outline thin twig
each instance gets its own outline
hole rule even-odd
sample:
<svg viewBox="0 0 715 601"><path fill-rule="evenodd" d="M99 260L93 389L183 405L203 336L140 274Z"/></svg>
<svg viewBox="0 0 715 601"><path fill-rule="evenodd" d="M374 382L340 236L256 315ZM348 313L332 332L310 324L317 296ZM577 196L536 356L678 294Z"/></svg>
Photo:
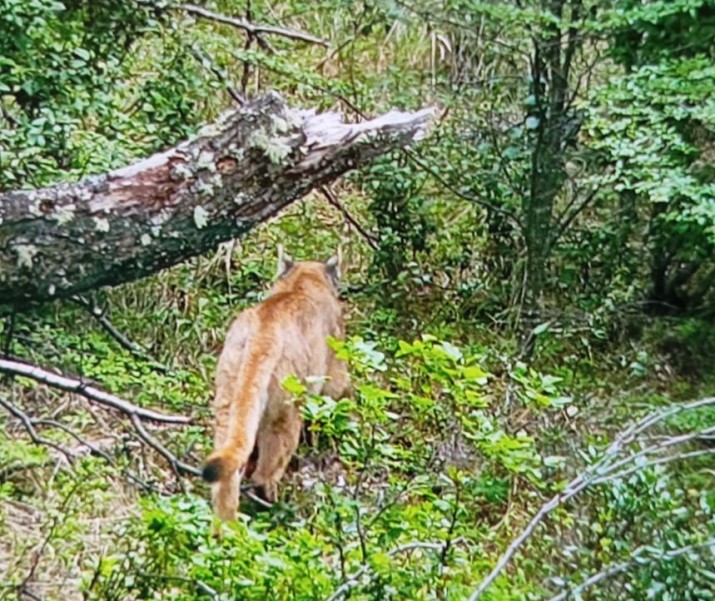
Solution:
<svg viewBox="0 0 715 601"><path fill-rule="evenodd" d="M177 474L183 473L201 477L201 470L195 467L185 463L180 460L172 453L159 441L155 437L150 434L136 413L130 413L130 419L138 435L146 444L154 449L168 461Z"/></svg>
<svg viewBox="0 0 715 601"><path fill-rule="evenodd" d="M585 196L579 205L572 210L570 214L568 212L574 205L578 197L576 194L573 200L555 220L556 228L556 232L551 238L548 244L548 248L552 249L565 233L573 222L591 203L599 192L601 192L605 186L605 184L594 188Z"/></svg>
<svg viewBox="0 0 715 601"><path fill-rule="evenodd" d="M67 449L50 440L39 435L34 425L33 420L23 411L13 404L0 398L0 407L4 408L9 413L21 421L24 427L31 439L33 443L50 447L60 452L68 462L72 461L73 457L72 453Z"/></svg>
<svg viewBox="0 0 715 601"><path fill-rule="evenodd" d="M160 371L164 373L169 371L168 367L158 362L140 346L130 340L115 327L107 317L104 310L87 299L78 295L69 298L74 302L87 311L102 327L109 335L134 356L147 362Z"/></svg>
<svg viewBox="0 0 715 601"><path fill-rule="evenodd" d="M299 31L276 26L257 24L250 22L245 19L236 17L231 17L210 11L202 7L192 4L184 4L179 7L189 14L202 18L229 25L242 30L250 34L257 35L261 34L274 35L328 47L329 43L322 39L307 33Z"/></svg>
<svg viewBox="0 0 715 601"><path fill-rule="evenodd" d="M203 67L212 73L225 87L228 93L238 105L242 107L246 104L246 100L244 96L239 93L229 82L227 76L221 70L217 68L209 58L199 50L194 47L189 47L188 50L201 65Z"/></svg>
<svg viewBox="0 0 715 601"><path fill-rule="evenodd" d="M254 486L250 484L243 484L241 487L241 494L251 500L255 503L266 509L270 509L273 507L273 503L271 503L259 497L254 491Z"/></svg>
<svg viewBox="0 0 715 601"><path fill-rule="evenodd" d="M54 536L57 528L64 516L66 507L71 499L79 488L83 481L79 478L65 496L59 507L58 515L52 518L48 532L35 555L30 569L25 578L17 585L16 589L19 597L27 596L33 599L40 600L36 595L27 589L28 584L34 579L40 561L47 547Z"/></svg>
<svg viewBox="0 0 715 601"><path fill-rule="evenodd" d="M146 429L144 425L136 415L131 415L130 419L138 435L146 444L154 449L168 461L174 471L178 474L188 474L200 477L202 473L200 469L184 462L179 459ZM244 495L263 507L268 509L272 508L273 504L267 502L257 496L252 490L252 485L243 485L240 490Z"/></svg>
<svg viewBox="0 0 715 601"><path fill-rule="evenodd" d="M80 380L53 373L34 365L6 359L0 359L0 372L29 378L55 388L68 392L79 394L90 400L107 407L118 410L129 415L135 415L140 418L160 422L174 424L187 424L191 422L191 418L184 416L163 414L149 409L142 408L116 396L84 383Z"/></svg>
<svg viewBox="0 0 715 601"><path fill-rule="evenodd" d="M346 595L349 591L357 586L364 575L372 570L371 565L363 565L359 570L352 575L350 579L345 581L326 601L337 601ZM444 547L447 543L434 543L415 541L416 542L407 543L396 548L387 553L390 558L402 553L417 549L424 549L441 552Z"/></svg>
<svg viewBox="0 0 715 601"><path fill-rule="evenodd" d="M649 467L670 463L681 460L690 459L702 456L715 454L715 448L702 449L686 452L659 458L635 465L627 469L601 477L593 481L593 484L602 484L623 479L636 472Z"/></svg>
<svg viewBox="0 0 715 601"><path fill-rule="evenodd" d="M37 418L39 419L31 419L32 425L41 425L54 427L63 431L73 438L81 445L89 449L94 454L101 457L110 464L113 465L115 460L105 451L91 442L86 440L67 426L53 419Z"/></svg>
<svg viewBox="0 0 715 601"><path fill-rule="evenodd" d="M251 72L251 63L248 59L243 62L243 70L241 78L241 88L242 94L246 94L248 89L249 79ZM254 41L260 38L249 32L246 36L246 39L244 45L244 53L250 50ZM246 0L245 14L245 18L248 22L252 20L252 9L251 0Z"/></svg>
<svg viewBox="0 0 715 601"><path fill-rule="evenodd" d="M676 436L667 437L656 444L644 448L636 453L625 458L609 466L606 474L613 472L648 455L654 454L676 445L681 445L688 442L693 441L703 436L707 436L715 433L715 426L697 431Z"/></svg>
<svg viewBox="0 0 715 601"><path fill-rule="evenodd" d="M36 418L31 417L15 405L0 398L0 406L20 420L34 444L48 446L61 452L67 462L71 463L79 454L75 451L61 446L54 442L39 435L35 426L49 426L62 430L95 455L100 457L112 466L116 466L116 462L106 451L82 437L70 428L54 419ZM125 470L126 477L137 484L147 492L155 489L131 471Z"/></svg>
<svg viewBox="0 0 715 601"><path fill-rule="evenodd" d="M346 221L362 236L373 250L378 250L379 246L377 242L378 238L366 231L360 224L347 210L339 201L337 197L331 189L326 185L319 188L325 199L341 213Z"/></svg>
<svg viewBox="0 0 715 601"><path fill-rule="evenodd" d="M491 212L499 214L503 216L517 226L518 231L523 232L523 225L516 215L511 212L479 198L461 191L448 182L431 167L425 163L412 152L406 149L402 149L402 153L423 170L429 174L439 183L445 188L460 198L483 208Z"/></svg>

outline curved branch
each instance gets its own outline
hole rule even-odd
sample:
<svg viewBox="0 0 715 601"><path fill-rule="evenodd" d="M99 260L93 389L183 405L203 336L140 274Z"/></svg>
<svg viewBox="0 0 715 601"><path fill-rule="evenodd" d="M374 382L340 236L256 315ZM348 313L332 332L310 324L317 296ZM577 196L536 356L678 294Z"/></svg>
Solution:
<svg viewBox="0 0 715 601"><path fill-rule="evenodd" d="M379 248L377 241L378 239L367 231L350 213L340 202L334 192L326 185L320 188L320 191L328 202L340 212L347 223L353 227L365 240L373 250L378 250Z"/></svg>
<svg viewBox="0 0 715 601"><path fill-rule="evenodd" d="M566 590L552 597L548 601L564 601L570 598L581 598L581 594L587 589L612 577L627 571L635 567L662 561L672 560L695 551L709 549L715 549L715 538L711 538L701 543L689 545L667 550L663 549L661 554L657 555L650 555L642 554L637 551L632 554L633 559L619 563L610 564L606 568L590 577L574 588Z"/></svg>
<svg viewBox="0 0 715 601"><path fill-rule="evenodd" d="M138 435L147 445L151 447L166 459L177 474L188 474L196 476L201 476L201 470L195 467L185 463L180 460L172 453L159 441L148 432L136 413L131 413L130 419Z"/></svg>
<svg viewBox="0 0 715 601"><path fill-rule="evenodd" d="M620 453L636 441L639 435L656 424L683 412L707 406L715 405L715 396L702 399L670 407L666 409L650 413L621 432L606 450L601 458L572 479L561 492L555 495L541 507L519 534L511 542L499 558L496 564L475 590L469 597L467 601L477 601L512 560L522 546L531 536L544 519L554 510L577 495L589 486L605 481L604 476L613 475L612 470L614 465L620 466L623 462L618 460ZM647 462L638 466L634 469L640 469L647 466ZM658 460L649 462L655 464Z"/></svg>
<svg viewBox="0 0 715 601"><path fill-rule="evenodd" d="M258 35L262 34L273 35L320 45L327 47L330 44L325 40L304 32L276 26L255 24L245 19L237 17L231 17L210 11L202 7L192 4L184 4L180 8L190 15L209 20L229 25L247 32L253 35Z"/></svg>
<svg viewBox="0 0 715 601"><path fill-rule="evenodd" d="M69 463L72 459L72 454L69 450L54 442L39 435L35 427L34 421L24 412L14 405L0 398L0 406L22 422L23 426L34 444L38 445L43 445L54 449L61 453Z"/></svg>
<svg viewBox="0 0 715 601"><path fill-rule="evenodd" d="M140 407L116 396L84 383L79 380L52 373L34 365L6 359L0 359L0 372L16 376L22 376L61 390L81 395L89 400L109 408L118 410L130 416L134 415L142 419L171 424L188 424L192 421L189 417L174 415L168 415Z"/></svg>

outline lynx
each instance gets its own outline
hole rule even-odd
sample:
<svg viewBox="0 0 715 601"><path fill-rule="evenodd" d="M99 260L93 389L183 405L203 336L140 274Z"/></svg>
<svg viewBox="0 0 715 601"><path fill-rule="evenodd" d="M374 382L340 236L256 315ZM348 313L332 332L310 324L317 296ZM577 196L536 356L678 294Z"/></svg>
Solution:
<svg viewBox="0 0 715 601"><path fill-rule="evenodd" d="M339 399L349 393L350 382L345 363L337 358L327 342L328 337L344 338L344 326L337 288L340 275L339 254L324 262L308 261L296 262L279 251L278 277L268 297L261 303L240 313L230 327L218 363L215 384L215 450L208 458L203 469L203 478L212 484L212 501L216 515L222 520L232 520L237 516L241 478L250 478L267 501L274 502L277 497L277 487L298 445L302 426L300 408L293 403L281 383L291 374L306 382L311 392Z"/></svg>

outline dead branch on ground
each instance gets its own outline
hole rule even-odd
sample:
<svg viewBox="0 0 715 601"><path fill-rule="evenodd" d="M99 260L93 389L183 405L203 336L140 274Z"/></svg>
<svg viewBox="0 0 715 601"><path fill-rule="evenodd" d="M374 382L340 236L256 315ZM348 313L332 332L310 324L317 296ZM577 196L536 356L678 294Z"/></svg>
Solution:
<svg viewBox="0 0 715 601"><path fill-rule="evenodd" d="M701 543L683 546L673 549L661 549L660 553L654 554L652 549L639 548L631 554L632 559L618 563L611 564L573 588L569 588L552 597L548 601L565 601L570 598L580 599L586 589L598 584L635 567L655 563L661 561L669 561L693 552L708 549L715 549L715 538L710 538Z"/></svg>
<svg viewBox="0 0 715 601"><path fill-rule="evenodd" d="M709 428L688 434L670 438L664 443L651 446L622 458L621 454L639 440L639 436L646 430L663 421L684 412L715 405L715 397L709 397L650 413L620 433L606 450L601 458L583 471L569 482L562 491L558 493L542 506L517 537L513 539L494 567L470 596L467 601L477 601L507 566L545 518L558 507L564 504L591 485L604 483L626 476L635 471L644 469L648 467L710 453L715 453L715 449L711 449L677 453L666 457L658 456L657 452L695 440L715 429Z"/></svg>
<svg viewBox="0 0 715 601"><path fill-rule="evenodd" d="M15 376L27 377L52 387L68 392L78 394L106 408L115 409L128 416L137 437L165 459L177 475L188 475L200 477L201 473L200 469L181 460L154 436L146 427L142 420L146 420L176 425L187 425L191 423L191 418L183 416L169 415L142 408L116 396L87 385L78 380L52 373L33 365L5 359L0 359L0 372ZM40 435L36 426L52 426L63 430L83 446L113 465L114 461L106 452L54 419L33 418L14 404L0 398L0 406L22 423L33 443L50 447L60 452L69 464L78 454ZM242 488L243 494L265 509L273 506L253 493L251 484L244 484ZM135 475L127 472L127 476L145 488L152 487Z"/></svg>
<svg viewBox="0 0 715 601"><path fill-rule="evenodd" d="M34 365L6 359L0 359L0 373L26 377L54 388L67 392L79 394L90 401L121 412L130 416L134 415L142 419L170 424L187 424L191 422L191 418L177 415L169 415L140 407L115 395L103 391L85 383L80 380L53 373Z"/></svg>
<svg viewBox="0 0 715 601"><path fill-rule="evenodd" d="M202 128L194 138L124 168L71 183L37 189L0 192L0 236L5 242L0 248L0 315L24 310L36 303L78 295L105 286L114 286L137 280L216 248L221 243L241 236L297 199L384 154L422 138L433 115L432 108L412 113L393 111L363 123L344 123L341 114L289 108L278 94L268 94L221 116L217 121Z"/></svg>

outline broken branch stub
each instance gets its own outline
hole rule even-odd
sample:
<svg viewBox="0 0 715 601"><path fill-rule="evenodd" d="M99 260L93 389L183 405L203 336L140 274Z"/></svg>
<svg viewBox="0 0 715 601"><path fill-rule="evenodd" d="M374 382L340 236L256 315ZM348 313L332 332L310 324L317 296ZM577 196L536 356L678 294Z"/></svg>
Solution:
<svg viewBox="0 0 715 601"><path fill-rule="evenodd" d="M433 113L431 108L412 113L392 111L376 119L356 124L345 124L337 113L288 108L278 94L268 94L239 109L224 114L218 121L201 129L193 139L127 167L102 175L89 177L75 183L35 190L0 193L0 309L19 309L31 302L67 297L103 286L120 284L144 277L216 247L219 243L240 236L303 195L382 154L412 143L423 135Z"/></svg>

